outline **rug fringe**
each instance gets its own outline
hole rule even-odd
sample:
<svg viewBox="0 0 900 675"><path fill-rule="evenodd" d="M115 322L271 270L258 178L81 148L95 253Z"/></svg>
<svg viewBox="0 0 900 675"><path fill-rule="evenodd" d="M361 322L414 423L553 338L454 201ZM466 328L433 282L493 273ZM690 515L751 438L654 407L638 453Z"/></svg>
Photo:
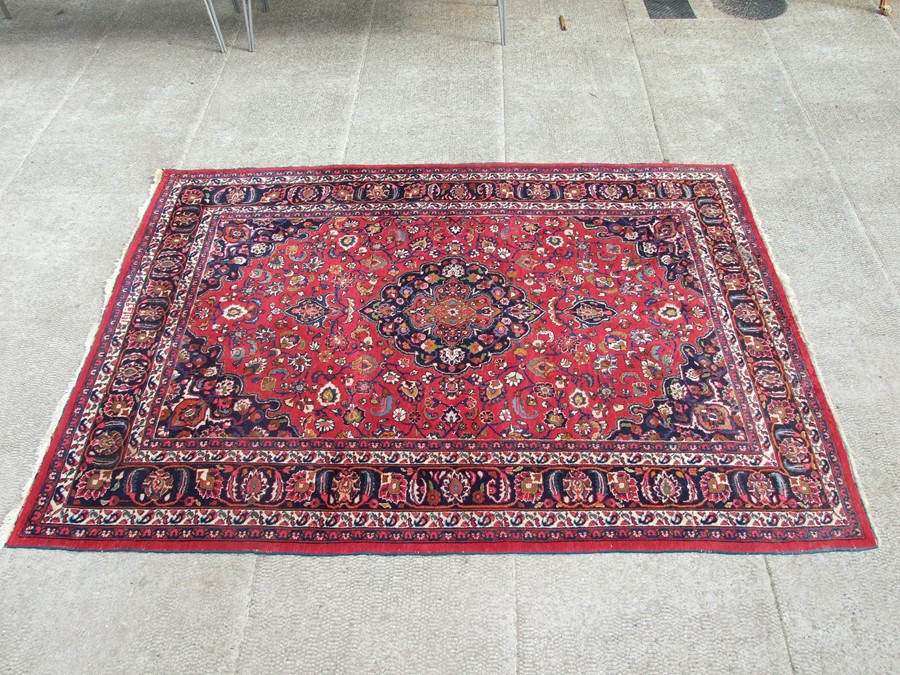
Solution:
<svg viewBox="0 0 900 675"><path fill-rule="evenodd" d="M803 326L803 320L799 310L799 301L792 287L791 278L779 265L774 259L773 252L772 240L757 223L757 230L768 252L772 267L780 282L786 298L798 332L798 337L807 347L807 353L815 371L815 376L827 404L833 415L833 421L837 431L846 446L848 442L841 420L836 413L838 409L822 376L822 370L819 364L815 352L810 348L811 343ZM846 460L853 475L849 478L855 483L860 498L867 513L871 513L863 482L855 479L861 473L856 463L853 453L845 451ZM877 533L875 524L870 518L870 525L877 540ZM745 199L749 202L749 196L745 195ZM755 212L751 204L751 211Z"/></svg>
<svg viewBox="0 0 900 675"><path fill-rule="evenodd" d="M803 320L799 310L799 301L792 287L791 277L780 267L773 254L775 250L772 240L762 227L757 223L757 230L769 255L770 261L775 273L779 280L788 303L790 311L794 319L794 323L799 333L799 338L807 347L807 351L815 369L817 378L822 386L821 370L815 356L809 348L810 343L803 326ZM825 391L828 404L834 410L832 401ZM749 196L745 195L745 199L749 202ZM751 212L756 212L750 204Z"/></svg>
<svg viewBox="0 0 900 675"><path fill-rule="evenodd" d="M25 504L48 451L54 434L59 425L73 391L77 385L81 373L89 356L98 333L101 328L103 314L110 300L132 241L135 236L133 232L123 246L113 272L104 285L103 301L99 306L98 318L91 327L84 342L84 351L78 366L75 370L64 393L58 401L51 418L51 423L37 447L33 471L23 488L17 505L7 513L0 524L0 542L8 542L20 513ZM153 182L149 189L147 197L137 216L137 227L132 231L136 233L146 212L150 207L154 194L163 177L163 170L159 168L154 171Z"/></svg>

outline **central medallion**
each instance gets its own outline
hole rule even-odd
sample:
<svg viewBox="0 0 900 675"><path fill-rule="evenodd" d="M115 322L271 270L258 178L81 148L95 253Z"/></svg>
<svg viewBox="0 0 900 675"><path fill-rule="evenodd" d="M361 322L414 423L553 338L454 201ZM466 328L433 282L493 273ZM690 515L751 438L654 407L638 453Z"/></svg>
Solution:
<svg viewBox="0 0 900 675"><path fill-rule="evenodd" d="M379 297L361 308L362 315L375 323L380 334L392 340L397 349L414 357L417 364L448 374L456 374L485 364L491 357L507 351L513 343L529 334L534 321L543 315L543 310L528 300L524 292L510 283L503 274L458 257L450 257L437 262L424 264L418 270L402 274L396 281L382 287Z"/></svg>

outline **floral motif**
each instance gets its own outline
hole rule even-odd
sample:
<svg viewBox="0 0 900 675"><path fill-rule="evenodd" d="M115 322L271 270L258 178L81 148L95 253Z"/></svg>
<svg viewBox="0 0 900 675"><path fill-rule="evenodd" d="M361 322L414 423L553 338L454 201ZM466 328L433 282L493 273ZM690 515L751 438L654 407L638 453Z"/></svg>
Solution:
<svg viewBox="0 0 900 675"><path fill-rule="evenodd" d="M503 275L476 263L453 257L424 265L416 271L402 275L397 281L382 288L378 297L360 309L361 313L375 323L381 335L390 339L401 352L414 355L416 363L447 374L455 374L481 366L529 334L532 324L545 312L529 300L524 292L509 283Z"/></svg>
<svg viewBox="0 0 900 675"><path fill-rule="evenodd" d="M594 501L594 492L593 485L589 476L582 471L572 471L562 479L563 489L563 503L570 505L577 504L588 504Z"/></svg>
<svg viewBox="0 0 900 675"><path fill-rule="evenodd" d="M91 500L96 500L102 497L111 486L112 471L108 470L94 470L84 473L80 478L75 490L75 497Z"/></svg>
<svg viewBox="0 0 900 675"><path fill-rule="evenodd" d="M382 475L379 491L379 498L387 501L393 504L397 504L401 502L405 499L408 482L404 475L397 473L386 473Z"/></svg>
<svg viewBox="0 0 900 675"><path fill-rule="evenodd" d="M727 502L732 493L726 475L720 472L715 472L711 471L705 473L700 480L700 487L703 495L710 503L722 503Z"/></svg>
<svg viewBox="0 0 900 675"><path fill-rule="evenodd" d="M463 503L470 494L472 490L472 481L467 472L459 471L449 471L443 477L441 481L440 488L441 493L449 504L459 503Z"/></svg>
<svg viewBox="0 0 900 675"><path fill-rule="evenodd" d="M332 478L331 491L331 495L335 502L339 503L352 504L357 502L360 495L361 481L359 474L352 471L340 471L337 475Z"/></svg>
<svg viewBox="0 0 900 675"><path fill-rule="evenodd" d="M515 490L516 498L527 503L534 503L539 501L543 493L543 480L540 473L529 471L523 471L516 476L515 481Z"/></svg>
<svg viewBox="0 0 900 675"><path fill-rule="evenodd" d="M620 503L633 502L639 500L637 480L628 473L624 471L618 471L611 474L608 479L610 492L616 501Z"/></svg>
<svg viewBox="0 0 900 675"><path fill-rule="evenodd" d="M301 469L293 473L290 477L286 485L286 494L289 499L296 502L304 502L312 497L316 488L316 472Z"/></svg>

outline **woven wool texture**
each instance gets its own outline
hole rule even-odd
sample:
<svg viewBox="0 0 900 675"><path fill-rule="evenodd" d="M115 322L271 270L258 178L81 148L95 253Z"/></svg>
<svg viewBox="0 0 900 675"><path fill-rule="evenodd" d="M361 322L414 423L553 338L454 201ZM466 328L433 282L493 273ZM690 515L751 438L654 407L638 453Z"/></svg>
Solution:
<svg viewBox="0 0 900 675"><path fill-rule="evenodd" d="M784 295L731 168L716 166L493 166L328 167L324 168L166 172L121 272L92 351L10 542L15 545L96 548L293 551L310 553L383 552L667 550L776 551L871 547L875 542L849 471L844 448Z"/></svg>

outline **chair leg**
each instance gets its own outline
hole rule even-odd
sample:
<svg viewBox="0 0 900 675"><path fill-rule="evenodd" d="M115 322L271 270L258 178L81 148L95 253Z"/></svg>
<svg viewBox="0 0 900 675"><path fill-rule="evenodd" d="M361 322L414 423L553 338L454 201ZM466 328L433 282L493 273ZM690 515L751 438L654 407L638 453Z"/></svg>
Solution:
<svg viewBox="0 0 900 675"><path fill-rule="evenodd" d="M13 19L4 1L0 0L0 11L5 19Z"/></svg>
<svg viewBox="0 0 900 675"><path fill-rule="evenodd" d="M268 12L269 10L269 0L263 0L263 10L264 12Z"/></svg>
<svg viewBox="0 0 900 675"><path fill-rule="evenodd" d="M248 49L251 53L255 51L254 35L253 26L252 5L251 0L243 0L244 8L245 22L248 40Z"/></svg>
<svg viewBox="0 0 900 675"><path fill-rule="evenodd" d="M223 35L211 0L204 0L205 5L221 52L226 53L227 49Z"/></svg>
<svg viewBox="0 0 900 675"><path fill-rule="evenodd" d="M506 0L497 0L498 4L500 31L500 43L502 46L506 44Z"/></svg>
<svg viewBox="0 0 900 675"><path fill-rule="evenodd" d="M241 11L241 5L240 0L232 0L232 4L235 12L238 13L242 12Z"/></svg>

